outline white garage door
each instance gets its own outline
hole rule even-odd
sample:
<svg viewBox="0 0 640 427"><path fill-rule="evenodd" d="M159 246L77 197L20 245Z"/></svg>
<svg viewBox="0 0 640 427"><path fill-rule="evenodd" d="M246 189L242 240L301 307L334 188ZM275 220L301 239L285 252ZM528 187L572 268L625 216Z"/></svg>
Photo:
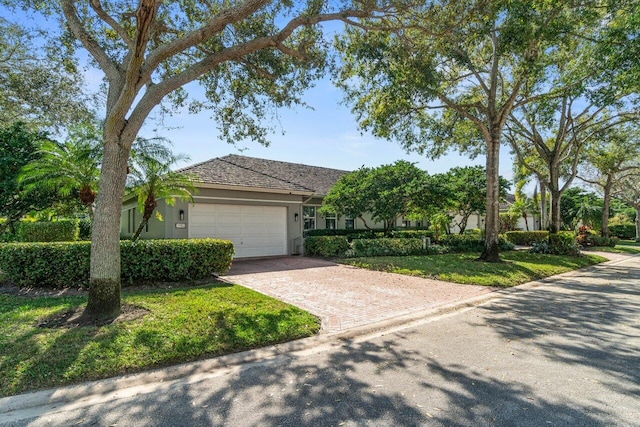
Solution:
<svg viewBox="0 0 640 427"><path fill-rule="evenodd" d="M210 237L231 240L234 245L236 258L280 255L287 255L286 228L286 207L214 204L196 204L189 207L189 238L201 238Z"/></svg>

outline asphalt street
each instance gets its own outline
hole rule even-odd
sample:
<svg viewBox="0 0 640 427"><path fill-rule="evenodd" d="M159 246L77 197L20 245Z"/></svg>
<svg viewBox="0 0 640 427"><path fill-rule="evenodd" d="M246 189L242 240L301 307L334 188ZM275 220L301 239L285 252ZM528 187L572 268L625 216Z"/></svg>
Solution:
<svg viewBox="0 0 640 427"><path fill-rule="evenodd" d="M34 408L28 411L0 414L0 424L15 426L89 425L104 426L360 426L640 426L640 256L602 265L547 281L543 286L514 292L475 308L432 319L417 326L368 336L301 354L282 355L270 360L199 377L185 378L165 384L152 384L129 392L125 390L84 406Z"/></svg>

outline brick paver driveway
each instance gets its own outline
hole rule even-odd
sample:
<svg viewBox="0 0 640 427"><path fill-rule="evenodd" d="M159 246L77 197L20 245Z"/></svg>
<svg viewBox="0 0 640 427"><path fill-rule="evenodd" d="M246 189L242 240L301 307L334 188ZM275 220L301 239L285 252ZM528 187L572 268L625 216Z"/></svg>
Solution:
<svg viewBox="0 0 640 427"><path fill-rule="evenodd" d="M496 288L456 284L396 274L373 271L346 266L323 260L304 257L280 257L276 258L234 261L232 268L223 279L244 286L302 308L319 317L322 321L322 329L326 332L335 332L437 307L449 303L494 291Z"/></svg>

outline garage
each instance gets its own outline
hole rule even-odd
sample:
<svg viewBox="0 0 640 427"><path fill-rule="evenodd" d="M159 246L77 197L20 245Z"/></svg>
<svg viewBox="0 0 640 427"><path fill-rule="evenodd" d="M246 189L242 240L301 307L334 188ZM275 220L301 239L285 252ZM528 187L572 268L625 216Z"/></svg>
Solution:
<svg viewBox="0 0 640 427"><path fill-rule="evenodd" d="M227 204L197 204L189 206L189 229L188 233L190 238L204 238L208 237L229 240L235 245L235 258L287 255L286 214L287 208L278 206L233 205Z"/></svg>

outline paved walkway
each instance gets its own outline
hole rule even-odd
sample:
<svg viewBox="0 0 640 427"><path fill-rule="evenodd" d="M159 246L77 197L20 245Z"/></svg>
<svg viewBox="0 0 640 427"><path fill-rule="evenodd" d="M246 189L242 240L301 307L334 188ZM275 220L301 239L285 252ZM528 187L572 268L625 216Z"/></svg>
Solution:
<svg viewBox="0 0 640 427"><path fill-rule="evenodd" d="M337 264L329 261L304 257L281 257L277 258L235 261L231 269L223 279L244 286L294 305L308 311L321 319L323 332L336 332L434 308L457 301L488 293L496 290L496 288L481 286L463 285L396 274L366 270Z"/></svg>

